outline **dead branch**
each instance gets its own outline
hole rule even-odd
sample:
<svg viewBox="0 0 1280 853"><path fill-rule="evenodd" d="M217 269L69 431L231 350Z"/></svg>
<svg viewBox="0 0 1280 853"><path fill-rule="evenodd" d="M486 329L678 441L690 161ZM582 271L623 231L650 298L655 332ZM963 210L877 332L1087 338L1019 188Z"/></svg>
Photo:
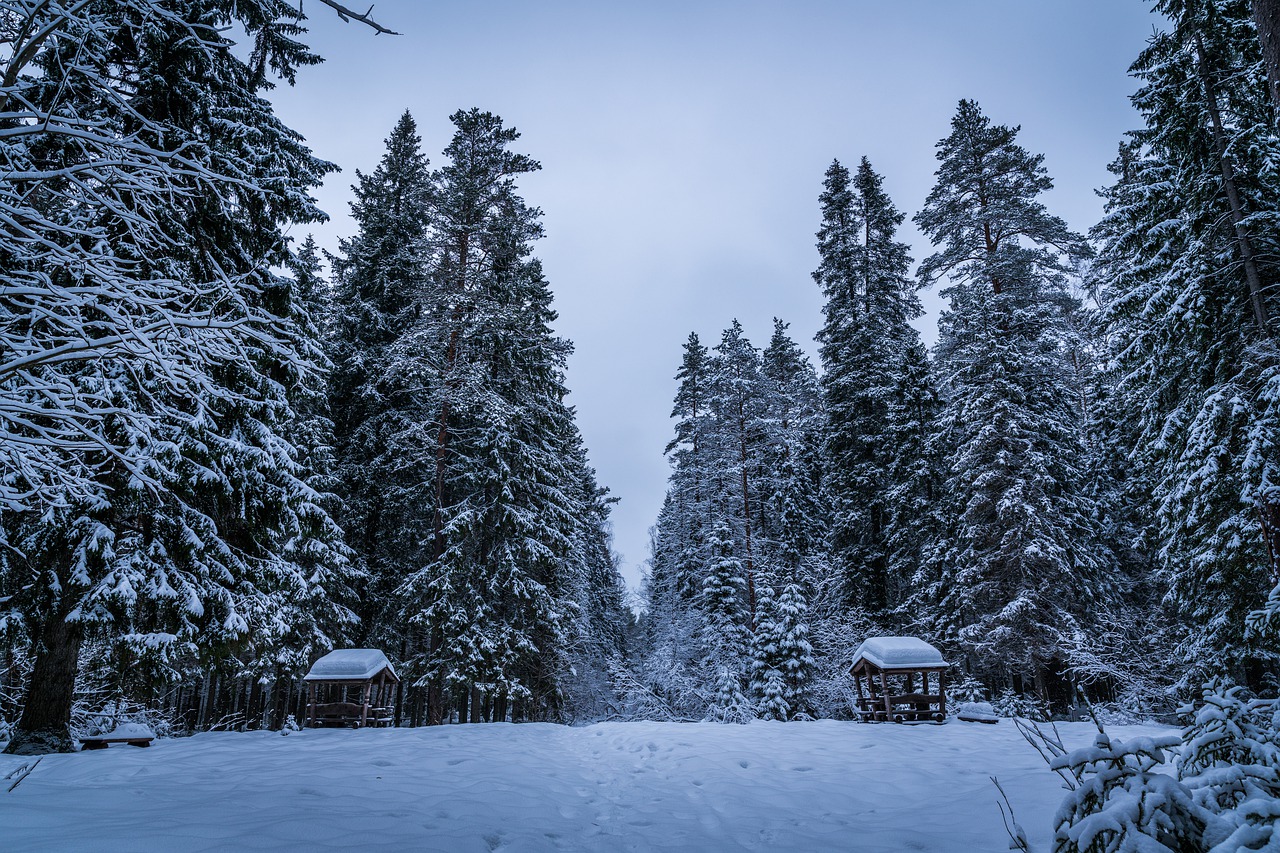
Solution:
<svg viewBox="0 0 1280 853"><path fill-rule="evenodd" d="M372 4L364 14L356 12L333 0L318 0L333 9L344 22L357 21L370 27L380 34L399 35L399 33L388 29L371 18L373 8Z"/></svg>

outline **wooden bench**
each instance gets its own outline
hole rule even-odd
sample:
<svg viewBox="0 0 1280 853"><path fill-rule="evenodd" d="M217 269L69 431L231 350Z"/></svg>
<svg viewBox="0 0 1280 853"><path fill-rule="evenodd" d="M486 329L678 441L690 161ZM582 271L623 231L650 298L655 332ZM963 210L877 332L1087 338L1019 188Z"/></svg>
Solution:
<svg viewBox="0 0 1280 853"><path fill-rule="evenodd" d="M150 746L153 737L144 736L138 737L130 737L90 736L79 738L83 750L91 750L104 749L113 743L125 743L132 746L145 748Z"/></svg>

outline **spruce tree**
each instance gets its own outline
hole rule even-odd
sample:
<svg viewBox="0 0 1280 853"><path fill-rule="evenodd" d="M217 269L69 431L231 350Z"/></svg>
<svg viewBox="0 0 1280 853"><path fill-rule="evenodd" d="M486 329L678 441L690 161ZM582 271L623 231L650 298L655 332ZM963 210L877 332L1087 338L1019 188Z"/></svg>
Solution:
<svg viewBox="0 0 1280 853"><path fill-rule="evenodd" d="M405 375L419 371L418 353L426 354L420 392L431 426L416 454L430 488L432 513L425 558L403 587L402 616L421 631L426 641L413 650L412 668L428 685L428 722L440 723L450 702L478 722L481 707L511 708L518 717L557 717L560 713L559 674L567 633L580 605L581 563L573 561L584 510L578 436L562 379L571 344L552 333L551 294L531 244L543 234L538 212L517 195L515 178L540 168L538 162L508 149L520 136L493 114L474 109L454 113L455 136L445 150L446 164L433 175L429 277L416 302L417 318L395 346L406 358Z"/></svg>
<svg viewBox="0 0 1280 853"><path fill-rule="evenodd" d="M775 318L773 338L762 354L763 438L760 485L759 536L773 580L794 581L808 574L814 553L825 550L823 530L825 515L821 492L821 442L824 425L821 389L816 373L807 357L787 334L788 324Z"/></svg>
<svg viewBox="0 0 1280 853"><path fill-rule="evenodd" d="M341 521L369 583L363 606L364 642L388 647L394 658L404 659L410 637L395 620L394 593L414 566L423 560L422 542L428 535L434 498L428 465L417 449L429 438L431 417L421 395L422 376L426 371L426 353L403 350L401 340L418 317L418 302L428 274L427 232L430 220L430 175L414 118L406 110L386 140L386 151L371 174L357 172L351 211L358 234L341 241L339 254L332 259L334 282L333 308L328 349L333 366L329 386L329 405L334 424L337 471L344 503Z"/></svg>
<svg viewBox="0 0 1280 853"><path fill-rule="evenodd" d="M1274 641L1247 636L1245 616L1263 605L1275 579L1278 520L1277 419L1276 297L1278 188L1270 166L1277 151L1267 84L1254 24L1244 2L1205 2L1158 5L1171 21L1170 30L1157 34L1130 70L1144 84L1132 98L1145 123L1122 147L1112 169L1117 182L1104 193L1108 214L1094 232L1102 247L1096 273L1103 288L1118 367L1117 397L1128 416L1120 426L1133 450L1135 473L1153 498L1163 579L1182 633L1180 656L1194 665L1183 687L1195 687L1204 672L1222 667L1257 686L1262 666L1277 659ZM1253 623L1266 630L1271 618L1263 611Z"/></svg>
<svg viewBox="0 0 1280 853"><path fill-rule="evenodd" d="M208 668L239 674L259 651L280 652L277 602L311 587L308 569L342 563L341 543L288 438L295 416L290 392L316 368L307 353L292 349L305 335L290 317L290 283L270 271L289 262L284 227L321 218L309 192L332 167L314 157L260 95L268 81L233 55L221 32L230 24L243 26L259 41L268 64L289 79L297 67L319 61L300 42L267 38L267 29L297 32L298 15L271 3L210 3L163 10L134 2L81 6L52 24L48 41L31 45L40 68L83 68L22 107L59 113L81 129L90 114L97 135L134 140L130 159L120 160L121 175L147 175L139 182L107 180L66 209L117 224L80 235L96 246L75 287L102 285L103 306L122 297L93 335L110 339L160 327L165 333L134 338L136 360L106 350L100 360L65 362L46 375L51 387L106 406L92 446L82 446L91 476L63 489L43 513L5 513L0 520L24 557L4 619L21 618L38 651L24 713L8 750L15 752L70 748L68 728L80 645L89 637L115 646L145 696L164 682ZM90 137L65 148L50 114L42 120L44 157L61 148L84 168L104 150ZM100 97L106 78L128 81L115 100ZM62 277L66 264L36 273Z"/></svg>
<svg viewBox="0 0 1280 853"><path fill-rule="evenodd" d="M908 247L895 238L903 219L883 190L882 180L864 157L854 177L837 161L828 169L821 200L823 217L818 246L822 261L814 276L826 296L824 327L819 331L828 422L826 441L827 488L834 505L830 538L833 553L849 601L875 611L898 604L898 585L890 580L895 515L889 495L898 485L892 478L897 468L911 464L897 458L903 447L894 442L896 403L910 351L919 346L918 335L909 321L922 313L909 273Z"/></svg>
<svg viewBox="0 0 1280 853"><path fill-rule="evenodd" d="M765 434L764 425L765 413L760 353L748 340L740 323L735 319L715 348L712 363L710 407L717 423L713 448L717 485L717 500L722 521L732 521L732 530L740 546L742 575L745 586L743 620L748 629L753 628L756 605L756 579L759 572L758 545L753 534L758 534L760 501L761 450Z"/></svg>

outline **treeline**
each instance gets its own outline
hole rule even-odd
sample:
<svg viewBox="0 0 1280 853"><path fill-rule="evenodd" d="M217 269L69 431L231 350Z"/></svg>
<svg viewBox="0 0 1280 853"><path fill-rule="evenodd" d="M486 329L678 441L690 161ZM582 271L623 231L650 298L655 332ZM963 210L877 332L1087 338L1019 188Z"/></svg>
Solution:
<svg viewBox="0 0 1280 853"><path fill-rule="evenodd" d="M1065 712L1085 698L1139 713L1170 712L1211 677L1223 676L1263 695L1275 695L1280 531L1280 354L1277 350L1280 192L1276 109L1250 4L1217 0L1200 4L1158 4L1172 25L1153 39L1131 69L1142 85L1133 100L1146 125L1123 141L1105 197L1107 215L1087 236L1075 233L1042 202L1053 184L1041 157L1017 144L1018 127L994 124L973 101L962 101L937 149L936 183L913 221L934 246L916 269L897 233L904 220L866 158L852 173L837 161L825 172L814 278L825 298L818 374L779 324L764 351L750 345L736 321L710 351L691 336L679 367L669 492L653 532L644 649L628 693L635 714L684 718L846 716L851 712L847 673L853 646L872 633L917 634L939 645L958 664L961 695L1000 699L1011 712L1035 705ZM910 323L922 313L916 291L935 285L948 300L931 354Z"/></svg>
<svg viewBox="0 0 1280 853"><path fill-rule="evenodd" d="M441 166L430 170L409 115L394 128L381 166L358 179L353 210L360 233L343 243L326 282L314 241L291 248L286 229L323 219L310 193L335 166L320 160L275 116L263 92L320 59L305 47L302 9L272 0L178 3L163 0L26 4L6 12L0 115L0 607L0 737L13 753L70 749L72 732L141 716L163 729L280 726L299 710L298 677L327 649L355 645L382 646L405 676L400 723L570 718L595 712L605 697L607 660L621 653L628 618L609 540L609 497L596 481L565 396L564 370L570 344L552 334L551 294L531 247L541 233L538 211L522 202L514 182L538 163L509 149L519 135L488 112L459 111ZM249 54L237 56L226 33L247 33Z"/></svg>

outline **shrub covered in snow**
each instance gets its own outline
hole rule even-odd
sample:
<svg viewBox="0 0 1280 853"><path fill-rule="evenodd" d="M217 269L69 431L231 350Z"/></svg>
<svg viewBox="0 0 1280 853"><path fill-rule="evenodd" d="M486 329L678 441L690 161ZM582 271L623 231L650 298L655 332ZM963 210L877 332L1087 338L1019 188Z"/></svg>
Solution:
<svg viewBox="0 0 1280 853"><path fill-rule="evenodd" d="M1277 700L1245 700L1240 689L1214 682L1205 686L1201 702L1184 710L1194 716L1181 734L1121 741L1110 739L1100 722L1094 746L1067 752L1058 738L1033 725L1019 724L1026 736L1064 780L1069 791L1054 818L1055 853L1236 853L1249 850L1277 849L1280 844L1280 734Z"/></svg>

